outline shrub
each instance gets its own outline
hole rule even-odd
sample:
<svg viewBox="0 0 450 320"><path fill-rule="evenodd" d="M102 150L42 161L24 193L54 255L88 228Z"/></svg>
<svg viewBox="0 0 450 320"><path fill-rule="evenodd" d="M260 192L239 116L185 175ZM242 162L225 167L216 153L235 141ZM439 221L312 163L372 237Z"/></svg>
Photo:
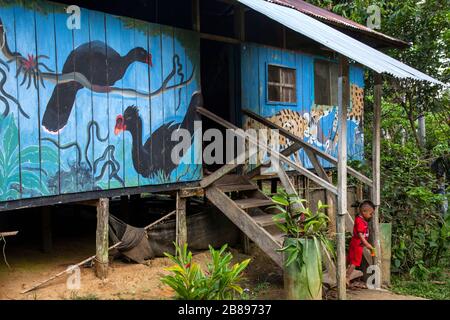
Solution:
<svg viewBox="0 0 450 320"><path fill-rule="evenodd" d="M187 300L230 300L242 296L243 290L238 284L241 279L241 275L244 269L248 266L250 259L245 260L232 266L230 265L233 257L230 252L226 252L227 247L226 243L220 250L216 250L210 246L209 247L211 258L211 262L207 264L207 269L206 274L197 263L192 261L192 252L188 251L186 244L181 248L175 244L176 250L176 255L165 254L175 265L165 269L173 273L170 275L164 276L161 281L171 287L176 293L176 299Z"/></svg>

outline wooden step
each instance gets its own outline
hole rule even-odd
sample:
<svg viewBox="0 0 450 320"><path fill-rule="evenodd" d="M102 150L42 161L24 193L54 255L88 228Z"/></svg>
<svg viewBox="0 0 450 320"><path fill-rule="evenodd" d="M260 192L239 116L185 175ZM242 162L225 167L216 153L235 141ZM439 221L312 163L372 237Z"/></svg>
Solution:
<svg viewBox="0 0 450 320"><path fill-rule="evenodd" d="M279 266L283 268L283 255L277 251L281 246L279 242L277 242L267 230L259 226L251 216L238 205L238 201L242 204L262 205L271 205L272 201L269 199L255 199L255 198L235 200L230 199L219 187L212 185L205 190L206 197L220 210L244 233L264 252Z"/></svg>
<svg viewBox="0 0 450 320"><path fill-rule="evenodd" d="M262 215L255 216L251 217L256 221L256 223L262 227L266 227L268 226L275 225L275 221L274 223L273 218L274 215L269 214L266 214Z"/></svg>
<svg viewBox="0 0 450 320"><path fill-rule="evenodd" d="M234 200L237 206L241 209L246 209L260 207L274 205L274 202L270 199L246 198L248 199L242 199Z"/></svg>
<svg viewBox="0 0 450 320"><path fill-rule="evenodd" d="M242 191L246 191L257 190L258 188L258 186L257 185L249 184L226 184L222 185L219 185L217 186L221 191L226 192Z"/></svg>

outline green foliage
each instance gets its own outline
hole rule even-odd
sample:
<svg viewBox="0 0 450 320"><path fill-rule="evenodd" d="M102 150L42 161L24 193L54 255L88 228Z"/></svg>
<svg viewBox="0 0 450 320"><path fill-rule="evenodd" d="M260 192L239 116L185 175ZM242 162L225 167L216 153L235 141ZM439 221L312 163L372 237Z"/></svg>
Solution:
<svg viewBox="0 0 450 320"><path fill-rule="evenodd" d="M307 201L300 199L295 195L290 195L283 190L273 196L272 200L277 204L271 208L276 209L278 213L274 215L273 219L278 228L285 233L288 238L299 239L313 239L320 257L322 248L329 254L334 255L333 247L326 234L329 217L323 212L327 206L323 204L319 200L317 210L314 214L310 208L299 209L294 209L293 205ZM296 262L300 270L305 266L305 261L303 254L305 242L299 241L286 241L284 247L279 251L286 252L288 257L285 263L286 267L292 263Z"/></svg>
<svg viewBox="0 0 450 320"><path fill-rule="evenodd" d="M429 278L436 266L441 267L449 257L448 212L446 220L441 210L442 203L448 195L448 172L445 195L437 194L436 190L440 183L430 165L439 157L443 157L450 164L450 121L450 90L424 82L395 79L387 76L383 91L382 114L381 177L382 183L380 212L382 221L392 223L392 263L394 272L400 272L414 281L424 281ZM313 3L365 25L368 17L367 6L374 4L381 8L381 32L411 42L412 46L404 50L390 50L390 55L446 83L450 81L450 2L446 0L400 0L314 0ZM371 90L372 74L368 72L366 78L367 88L365 96L365 157L369 162L356 164L368 175L372 174L370 166L372 147L372 117L373 94ZM426 128L426 142L422 144L419 137L417 120L420 115L425 116ZM417 290L428 289L432 290L431 286L411 284Z"/></svg>
<svg viewBox="0 0 450 320"><path fill-rule="evenodd" d="M392 291L399 294L413 295L429 299L438 300L450 300L450 277L448 273L444 274L442 270L439 270L438 274L434 277L429 276L423 280L419 280L412 278L409 276L394 276L392 279ZM427 274L431 275L434 273L430 272Z"/></svg>
<svg viewBox="0 0 450 320"><path fill-rule="evenodd" d="M175 244L176 250L176 255L165 254L175 265L166 269L173 274L162 278L161 281L171 287L176 293L176 298L184 300L230 300L243 295L243 290L238 284L241 279L241 274L248 265L250 261L250 259L231 265L232 256L230 252L225 252L228 245L224 245L220 250L215 250L209 245L209 249L211 257L211 262L207 264L207 272L203 272L199 265L192 260L192 254L187 248L187 243L181 248Z"/></svg>
<svg viewBox="0 0 450 320"><path fill-rule="evenodd" d="M431 169L432 162L439 157L448 158L449 146L450 127L439 119L439 115L428 113L426 118L427 128L427 143L424 149L418 147L414 136L409 127L409 121L404 112L397 104L384 101L382 108L382 126L384 133L381 146L381 177L382 183L381 198L382 202L380 208L382 221L392 223L392 263L394 272L411 272L411 276L421 279L425 276L426 270L432 266L440 263L448 254L449 242L448 229L449 221L441 214L441 204L449 194L443 195L436 193L438 182L436 175ZM371 124L368 120L366 124L366 135L367 139L366 150L369 160L371 153ZM371 115L368 111L366 119L372 119ZM366 173L370 174L370 167Z"/></svg>

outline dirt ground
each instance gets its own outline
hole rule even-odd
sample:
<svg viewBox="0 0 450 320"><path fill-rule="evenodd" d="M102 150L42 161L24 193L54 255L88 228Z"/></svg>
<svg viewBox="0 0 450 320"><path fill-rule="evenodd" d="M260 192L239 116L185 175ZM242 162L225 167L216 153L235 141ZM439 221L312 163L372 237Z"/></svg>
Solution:
<svg viewBox="0 0 450 320"><path fill-rule="evenodd" d="M171 289L160 282L160 277L168 273L165 269L172 264L167 258L157 258L149 261L144 265L128 263L117 259L112 262L108 279L102 281L95 277L93 269L89 266L81 268L81 286L79 290L68 290L66 283L68 279L67 274L54 280L38 290L23 294L19 293L23 290L64 270L70 265L77 263L90 256L95 252L92 239L64 241L64 243L56 244L52 254L44 254L34 248L26 247L18 247L8 248L7 257L12 269L8 269L2 260L0 264L0 299L7 300L34 299L38 300L49 299L53 300L66 299L171 299L174 293ZM284 299L282 271L270 259L257 248L252 248L250 257L232 248L231 250L236 262L251 257L252 261L246 271L242 287L246 289L246 299ZM381 300L421 299L420 298L397 295L387 291L359 290L349 290L349 299L356 300ZM204 266L209 257L209 252L201 252L194 255L194 260ZM326 299L335 299L335 291L324 291Z"/></svg>

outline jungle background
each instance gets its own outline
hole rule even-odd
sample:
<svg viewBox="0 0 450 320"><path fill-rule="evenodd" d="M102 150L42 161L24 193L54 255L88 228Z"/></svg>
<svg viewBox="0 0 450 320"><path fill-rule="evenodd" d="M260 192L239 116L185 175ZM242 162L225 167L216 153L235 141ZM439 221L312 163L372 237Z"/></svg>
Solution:
<svg viewBox="0 0 450 320"><path fill-rule="evenodd" d="M448 212L448 183L450 176L450 110L449 91L426 83L400 80L390 77L385 77L382 107L382 128L381 171L382 187L381 222L392 222L392 285L395 292L435 299L450 299L450 254L449 250L450 230L450 220ZM386 0L354 0L350 1L322 0L311 0L310 2L365 25L372 14L367 9L371 4L380 7L381 23L379 31L412 43L411 48L404 50L390 50L390 55L444 82L449 84L450 72L450 57L449 53L450 41L450 2L445 0ZM372 151L373 99L372 72L365 74L369 84L366 91L365 102L366 109L364 122L366 163L355 162L351 164L371 174L370 163ZM419 117L424 117L425 125L420 124Z"/></svg>

